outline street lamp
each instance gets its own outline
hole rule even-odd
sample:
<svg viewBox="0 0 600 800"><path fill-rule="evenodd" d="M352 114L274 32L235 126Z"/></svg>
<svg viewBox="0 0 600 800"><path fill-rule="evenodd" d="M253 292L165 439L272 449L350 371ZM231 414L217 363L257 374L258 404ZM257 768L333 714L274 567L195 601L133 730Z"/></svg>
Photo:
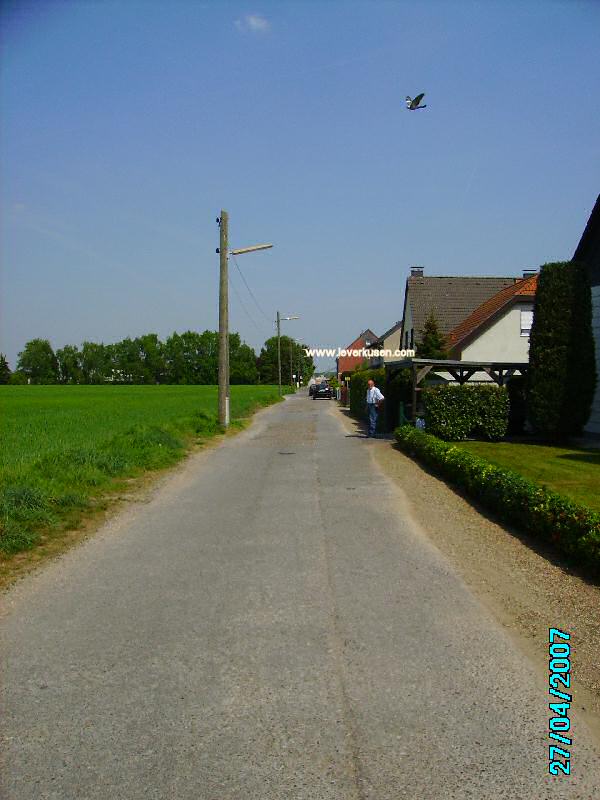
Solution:
<svg viewBox="0 0 600 800"><path fill-rule="evenodd" d="M277 328L277 337L278 359L278 379L279 395L281 398L282 390L281 361L281 354L280 331L280 325L281 321L285 321L296 320L300 318L300 317L296 315L292 315L281 317L279 311L277 311L277 316L276 320Z"/></svg>
<svg viewBox="0 0 600 800"><path fill-rule="evenodd" d="M218 420L220 425L227 427L230 421L229 364L229 322L228 285L228 255L238 255L273 248L272 244L261 244L232 250L228 250L228 213L221 209L221 214L217 221L220 228L220 246L217 250L220 256L219 307L219 343L218 366Z"/></svg>

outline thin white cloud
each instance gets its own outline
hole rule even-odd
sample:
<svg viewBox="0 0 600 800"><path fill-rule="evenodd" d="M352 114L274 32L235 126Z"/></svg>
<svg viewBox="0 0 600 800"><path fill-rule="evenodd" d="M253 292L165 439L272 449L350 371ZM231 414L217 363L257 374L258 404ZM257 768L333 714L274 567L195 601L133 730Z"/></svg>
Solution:
<svg viewBox="0 0 600 800"><path fill-rule="evenodd" d="M269 20L262 16L255 14L251 15L246 15L243 17L235 20L235 27L241 32L248 32L260 34L267 33L271 27Z"/></svg>

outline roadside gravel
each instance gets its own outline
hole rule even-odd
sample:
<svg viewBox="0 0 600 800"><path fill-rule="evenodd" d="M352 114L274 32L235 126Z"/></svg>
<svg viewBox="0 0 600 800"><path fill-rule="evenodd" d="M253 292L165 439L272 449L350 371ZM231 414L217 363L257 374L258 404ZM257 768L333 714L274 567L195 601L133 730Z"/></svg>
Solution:
<svg viewBox="0 0 600 800"><path fill-rule="evenodd" d="M368 443L371 455L404 494L411 514L426 535L450 560L468 585L516 640L520 647L545 674L547 669L548 627L557 627L572 633L574 688L574 702L600 740L600 587L589 582L534 540L497 522L399 450L391 440L377 439ZM356 427L357 423L347 418L347 425Z"/></svg>

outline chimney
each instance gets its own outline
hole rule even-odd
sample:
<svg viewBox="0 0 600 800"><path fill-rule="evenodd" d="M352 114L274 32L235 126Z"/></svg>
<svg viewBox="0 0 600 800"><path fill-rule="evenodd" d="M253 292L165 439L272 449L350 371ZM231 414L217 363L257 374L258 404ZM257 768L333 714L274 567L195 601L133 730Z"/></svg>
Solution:
<svg viewBox="0 0 600 800"><path fill-rule="evenodd" d="M529 278L538 273L538 269L532 268L528 268L523 270L523 277L524 279Z"/></svg>
<svg viewBox="0 0 600 800"><path fill-rule="evenodd" d="M424 269L423 267L411 267L411 271L410 273L411 277L423 277Z"/></svg>

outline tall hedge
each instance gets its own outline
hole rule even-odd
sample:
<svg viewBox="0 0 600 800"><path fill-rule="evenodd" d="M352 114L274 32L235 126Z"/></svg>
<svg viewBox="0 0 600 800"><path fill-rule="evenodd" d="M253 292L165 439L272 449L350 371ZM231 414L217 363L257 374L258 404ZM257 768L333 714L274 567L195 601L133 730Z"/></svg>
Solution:
<svg viewBox="0 0 600 800"><path fill-rule="evenodd" d="M473 436L491 440L501 439L506 433L508 426L509 403L506 388L481 384L473 385L456 385L425 388L422 393L425 416L425 424L427 432L447 441L464 439L469 436Z"/></svg>
<svg viewBox="0 0 600 800"><path fill-rule="evenodd" d="M590 413L596 382L590 282L587 265L576 262L547 263L542 267L538 281L533 323L530 339L530 363L527 385L529 418L535 429L547 438L559 438L580 432L587 421Z"/></svg>
<svg viewBox="0 0 600 800"><path fill-rule="evenodd" d="M384 410L385 408L385 424L387 430L392 431L400 424L400 404L404 404L406 414L406 406L412 402L412 370L409 368L402 368L386 380L385 386L382 390L385 397Z"/></svg>
<svg viewBox="0 0 600 800"><path fill-rule="evenodd" d="M372 379L385 396L385 393L383 389L385 381L385 370L381 368L356 371L351 374L350 381L350 410L352 414L359 418L366 419L366 396L368 380ZM378 428L381 427L383 415L380 415L378 422Z"/></svg>

